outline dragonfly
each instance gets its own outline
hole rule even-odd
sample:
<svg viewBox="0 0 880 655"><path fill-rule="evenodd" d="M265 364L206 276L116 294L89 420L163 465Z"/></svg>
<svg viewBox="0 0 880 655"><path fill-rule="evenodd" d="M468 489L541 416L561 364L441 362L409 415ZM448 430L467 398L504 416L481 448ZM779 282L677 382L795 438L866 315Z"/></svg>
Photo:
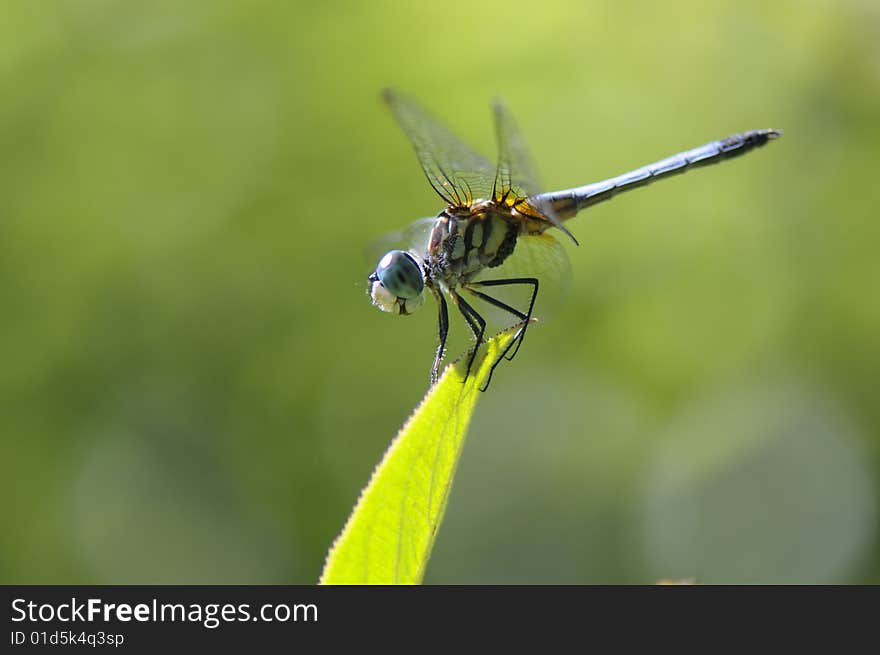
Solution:
<svg viewBox="0 0 880 655"><path fill-rule="evenodd" d="M587 208L630 190L673 175L740 156L781 136L780 129L756 129L729 136L598 182L554 192L539 192L533 166L524 140L506 105L498 98L492 104L497 152L495 164L473 150L414 100L389 88L382 95L413 148L428 182L446 206L435 216L417 221L407 231L418 237L406 247L385 252L368 278L368 290L373 306L395 315L410 315L422 306L429 293L437 302L439 341L430 372L431 385L437 382L445 352L450 323L447 296L462 316L476 341L468 357L464 381L469 377L478 349L485 341L487 321L470 301L479 300L510 318L518 331L493 363L481 390L486 391L497 366L504 360L511 361L519 351L533 317L541 283L538 271L563 269L567 254L552 234L555 230L579 245L564 222ZM514 287L524 290L527 300L517 307L500 296L502 290Z"/></svg>

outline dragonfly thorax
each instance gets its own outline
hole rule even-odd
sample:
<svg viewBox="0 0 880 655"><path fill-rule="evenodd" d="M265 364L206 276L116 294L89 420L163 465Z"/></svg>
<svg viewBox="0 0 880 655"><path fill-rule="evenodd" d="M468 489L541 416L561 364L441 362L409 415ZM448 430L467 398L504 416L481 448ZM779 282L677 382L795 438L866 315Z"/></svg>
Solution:
<svg viewBox="0 0 880 655"><path fill-rule="evenodd" d="M488 203L465 214L442 212L436 220L430 234L425 262L428 275L431 279L452 288L466 282L484 268L498 266L513 253L520 230L519 224L512 220L509 211L506 215Z"/></svg>

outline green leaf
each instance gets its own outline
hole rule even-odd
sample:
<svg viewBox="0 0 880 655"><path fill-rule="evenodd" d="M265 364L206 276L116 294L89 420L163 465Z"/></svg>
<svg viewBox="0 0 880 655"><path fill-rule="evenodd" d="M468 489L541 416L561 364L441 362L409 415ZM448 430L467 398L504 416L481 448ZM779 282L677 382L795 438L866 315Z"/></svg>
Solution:
<svg viewBox="0 0 880 655"><path fill-rule="evenodd" d="M463 381L468 356L462 356L447 368L394 439L361 495L343 530L331 548L320 580L320 584L417 584L421 582L442 519L469 423L478 397L492 366L517 333L518 325L501 332L490 340L485 348L480 348L469 378Z"/></svg>

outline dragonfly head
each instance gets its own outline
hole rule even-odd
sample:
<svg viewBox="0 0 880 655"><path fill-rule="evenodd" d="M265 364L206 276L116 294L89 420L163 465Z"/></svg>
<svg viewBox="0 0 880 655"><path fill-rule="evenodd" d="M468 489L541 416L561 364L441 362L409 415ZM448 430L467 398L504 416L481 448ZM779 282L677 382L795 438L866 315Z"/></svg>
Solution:
<svg viewBox="0 0 880 655"><path fill-rule="evenodd" d="M372 303L382 311L403 315L411 314L423 304L425 296L424 290L425 280L421 262L412 254L399 250L391 250L380 259L375 271L368 276L369 291Z"/></svg>

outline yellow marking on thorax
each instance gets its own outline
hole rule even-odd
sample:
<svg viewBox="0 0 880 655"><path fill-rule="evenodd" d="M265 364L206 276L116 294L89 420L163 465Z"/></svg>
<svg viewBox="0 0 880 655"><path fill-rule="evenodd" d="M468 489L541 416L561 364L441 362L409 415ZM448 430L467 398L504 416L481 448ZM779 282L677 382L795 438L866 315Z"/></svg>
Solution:
<svg viewBox="0 0 880 655"><path fill-rule="evenodd" d="M474 247L481 248L483 240L483 228L482 221L475 223L473 227L471 232L472 236L471 241Z"/></svg>
<svg viewBox="0 0 880 655"><path fill-rule="evenodd" d="M507 233L508 225L504 219L497 215L492 215L490 219L491 221L491 229L487 239L483 246L482 250L484 254L491 258L497 253L503 242Z"/></svg>

